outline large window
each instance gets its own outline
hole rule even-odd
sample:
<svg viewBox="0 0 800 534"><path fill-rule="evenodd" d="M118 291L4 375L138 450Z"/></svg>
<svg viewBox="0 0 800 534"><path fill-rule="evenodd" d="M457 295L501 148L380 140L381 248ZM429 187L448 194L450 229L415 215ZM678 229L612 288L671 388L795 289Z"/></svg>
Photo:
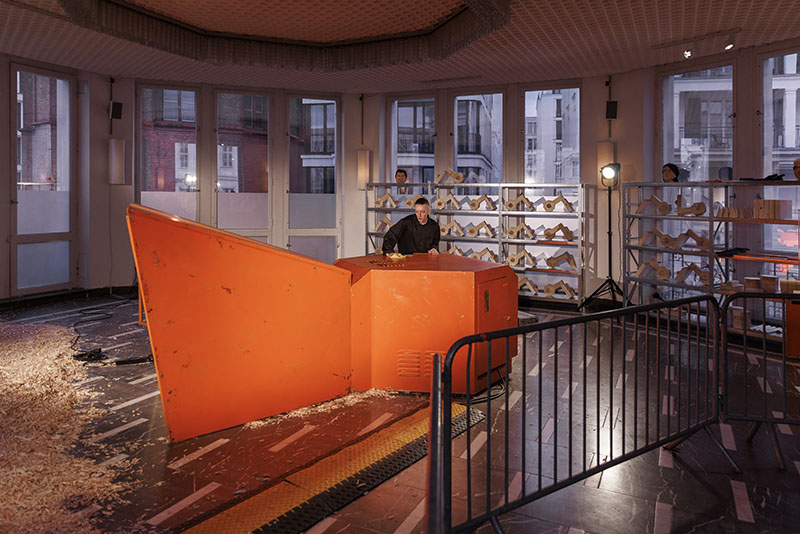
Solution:
<svg viewBox="0 0 800 534"><path fill-rule="evenodd" d="M728 65L669 76L663 79L662 90L662 164L670 162L679 166L683 180L702 181L723 177L732 166L733 136L733 113L732 66Z"/></svg>
<svg viewBox="0 0 800 534"><path fill-rule="evenodd" d="M525 92L524 179L526 183L580 183L580 95L578 87L565 89Z"/></svg>
<svg viewBox="0 0 800 534"><path fill-rule="evenodd" d="M457 169L464 174L464 183L499 183L503 181L503 119L503 95L499 93L460 96L455 99L455 156ZM460 194L472 194L471 188L467 188Z"/></svg>
<svg viewBox="0 0 800 534"><path fill-rule="evenodd" d="M219 227L230 229L263 229L269 227L268 166L268 97L259 95L222 92L217 94L217 218Z"/></svg>
<svg viewBox="0 0 800 534"><path fill-rule="evenodd" d="M292 97L290 101L289 210L289 228L336 228L336 107L336 101L308 98Z"/></svg>
<svg viewBox="0 0 800 534"><path fill-rule="evenodd" d="M435 100L431 98L407 99L394 101L392 105L392 128L391 151L392 165L391 178L395 169L402 169L406 171L409 181L415 183L433 182L434 173L435 121Z"/></svg>
<svg viewBox="0 0 800 534"><path fill-rule="evenodd" d="M143 204L191 219L197 219L197 200L196 193L198 189L196 157L197 129L195 104L196 100L194 91L153 88L142 88L141 93L141 178L139 185Z"/></svg>
<svg viewBox="0 0 800 534"><path fill-rule="evenodd" d="M793 168L795 159L800 158L800 122L798 101L800 85L800 71L798 67L798 52L767 58L763 64L763 111L763 175L783 174L790 179L794 179ZM766 250L794 252L798 249L797 226L764 225L764 244ZM793 200L792 219L797 220L800 201L796 188L765 187L765 197L772 199Z"/></svg>

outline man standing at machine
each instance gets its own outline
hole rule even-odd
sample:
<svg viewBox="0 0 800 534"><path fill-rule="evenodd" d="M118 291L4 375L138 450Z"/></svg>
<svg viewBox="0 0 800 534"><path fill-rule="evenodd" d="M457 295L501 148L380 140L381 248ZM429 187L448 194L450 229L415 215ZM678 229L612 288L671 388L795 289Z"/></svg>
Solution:
<svg viewBox="0 0 800 534"><path fill-rule="evenodd" d="M384 237L382 250L384 254L390 254L394 249L396 244L400 253L406 255L417 253L439 254L438 248L440 239L440 228L437 222L429 217L431 209L428 199L421 197L414 204L415 213L402 218L387 231Z"/></svg>

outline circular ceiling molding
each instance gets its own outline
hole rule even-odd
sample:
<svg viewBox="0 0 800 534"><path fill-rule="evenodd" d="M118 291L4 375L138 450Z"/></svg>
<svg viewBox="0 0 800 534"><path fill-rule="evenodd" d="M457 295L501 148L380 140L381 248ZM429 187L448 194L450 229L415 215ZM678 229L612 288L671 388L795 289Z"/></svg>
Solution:
<svg viewBox="0 0 800 534"><path fill-rule="evenodd" d="M86 28L199 61L223 65L263 66L318 71L335 71L377 67L443 59L506 25L509 20L509 0L439 0L435 2L412 0L401 6L363 0L347 2L347 8L325 0L296 0L287 6L274 1L226 3L224 13L210 0L179 1L137 0L135 4L109 0L58 0L72 22ZM275 19L262 23L274 11Z"/></svg>

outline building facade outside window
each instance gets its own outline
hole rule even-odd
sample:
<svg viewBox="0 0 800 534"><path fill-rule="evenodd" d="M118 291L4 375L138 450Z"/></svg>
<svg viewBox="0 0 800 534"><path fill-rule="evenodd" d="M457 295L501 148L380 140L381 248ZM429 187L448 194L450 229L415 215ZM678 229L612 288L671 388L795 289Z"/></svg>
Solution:
<svg viewBox="0 0 800 534"><path fill-rule="evenodd" d="M435 121L435 101L432 97L431 98L405 99L393 101L391 108L392 123L391 134L391 169L389 179L393 181L394 171L399 168L406 171L409 181L413 183L428 183L433 181L434 177Z"/></svg>
<svg viewBox="0 0 800 534"><path fill-rule="evenodd" d="M503 93L482 94L458 96L455 100L455 161L457 170L464 174L464 184L477 183L502 183L503 176ZM485 190L479 193L477 188L457 188L457 194L475 194L491 193Z"/></svg>
<svg viewBox="0 0 800 534"><path fill-rule="evenodd" d="M531 91L525 92L525 102L524 179L525 183L580 183L580 92L578 88L555 89L557 90Z"/></svg>

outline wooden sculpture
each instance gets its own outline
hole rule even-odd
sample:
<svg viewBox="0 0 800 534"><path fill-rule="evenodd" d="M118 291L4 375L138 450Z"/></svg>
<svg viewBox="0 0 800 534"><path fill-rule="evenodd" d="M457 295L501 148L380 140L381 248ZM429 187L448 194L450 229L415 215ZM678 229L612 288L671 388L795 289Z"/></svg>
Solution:
<svg viewBox="0 0 800 534"><path fill-rule="evenodd" d="M476 211L479 210L480 206L485 202L489 210L496 210L496 204L485 194L476 199L470 200L469 204L471 209Z"/></svg>
<svg viewBox="0 0 800 534"><path fill-rule="evenodd" d="M522 277L519 281L518 286L518 290L521 291L526 289L534 295L538 294L538 290L534 283L526 277Z"/></svg>
<svg viewBox="0 0 800 534"><path fill-rule="evenodd" d="M413 209L416 201L421 198L423 198L421 194L417 194L414 198L410 198L406 200L406 203L407 207Z"/></svg>
<svg viewBox="0 0 800 534"><path fill-rule="evenodd" d="M698 216L703 215L706 210L706 204L703 202L697 202L688 207L683 207L683 198L680 193L675 201L677 209L677 214L681 216L688 214L692 214Z"/></svg>
<svg viewBox="0 0 800 534"><path fill-rule="evenodd" d="M639 241L639 246L646 246L651 236L656 236L659 240L663 247L671 248L675 247L676 243L676 238L673 238L671 235L663 233L659 229L654 229L644 233L641 237Z"/></svg>
<svg viewBox="0 0 800 534"><path fill-rule="evenodd" d="M545 286L545 294L549 297L553 297L560 288L564 294L570 299L574 298L576 292L567 284L563 280L559 280L557 283L551 284Z"/></svg>
<svg viewBox="0 0 800 534"><path fill-rule="evenodd" d="M446 225L440 226L440 232L442 236L449 235L447 234L454 235L458 234L463 237L464 235L464 230L456 221L452 221Z"/></svg>
<svg viewBox="0 0 800 534"><path fill-rule="evenodd" d="M749 219L753 218L753 212L752 208L748 208L733 206L722 206L716 216L721 218L744 219Z"/></svg>
<svg viewBox="0 0 800 534"><path fill-rule="evenodd" d="M506 202L506 206L507 210L512 211L524 211L519 209L519 204L524 204L527 211L534 211L534 206L522 193L514 199Z"/></svg>
<svg viewBox="0 0 800 534"><path fill-rule="evenodd" d="M467 230L468 235L471 237L476 237L479 235L482 228L485 228L487 233L491 237L495 237L495 233L493 228L485 221L483 221L479 224L470 226Z"/></svg>
<svg viewBox="0 0 800 534"><path fill-rule="evenodd" d="M684 267L676 274L675 279L678 283L683 283L689 275L693 272L695 273L700 281L702 285L709 285L711 280L711 275L709 271L705 270L693 263L691 263Z"/></svg>
<svg viewBox="0 0 800 534"><path fill-rule="evenodd" d="M641 279L648 268L652 268L656 273L657 277L662 280L668 280L671 274L670 270L666 267L659 264L653 259L652 259L647 262L640 265L636 272L636 277Z"/></svg>
<svg viewBox="0 0 800 534"><path fill-rule="evenodd" d="M552 269L554 269L561 263L566 261L570 266L573 270L576 269L576 263L574 257L568 252L563 252L562 254L548 258L546 261L547 265Z"/></svg>
<svg viewBox="0 0 800 534"><path fill-rule="evenodd" d="M559 223L558 225L552 228L546 229L544 231L545 238L548 240L553 240L555 236L558 232L561 232L563 237L568 241L572 241L574 237L573 232L562 223Z"/></svg>
<svg viewBox="0 0 800 534"><path fill-rule="evenodd" d="M555 208L558 203L562 203L564 207L567 212L573 212L574 210L572 204L562 195L560 195L555 198L551 200L544 201L543 206L544 210L548 212L552 212Z"/></svg>
<svg viewBox="0 0 800 534"><path fill-rule="evenodd" d="M703 250L709 250L711 245L710 240L706 237L700 236L690 229L686 231L683 235L694 240L697 247Z"/></svg>
<svg viewBox="0 0 800 534"><path fill-rule="evenodd" d="M484 256L488 256L488 261L492 262L497 263L497 258L495 254L490 250L488 248L484 248L484 249L478 252L474 252L469 256L476 259L483 259Z"/></svg>
<svg viewBox="0 0 800 534"><path fill-rule="evenodd" d="M508 229L506 232L506 234L509 239L516 239L520 231L523 231L531 240L535 239L535 232L529 227L524 223L521 223L516 226Z"/></svg>
<svg viewBox="0 0 800 534"><path fill-rule="evenodd" d="M389 228L393 225L393 223L388 217L384 217L376 226L375 230L374 230L376 233L381 232L383 232Z"/></svg>
<svg viewBox="0 0 800 534"><path fill-rule="evenodd" d="M460 210L460 202L450 193L444 198L440 198L434 201L434 207L438 210L445 209L448 204L451 204L455 210Z"/></svg>
<svg viewBox="0 0 800 534"><path fill-rule="evenodd" d="M397 208L397 203L388 191L386 194L379 198L375 200L375 207L381 208L386 204L390 205L393 208Z"/></svg>
<svg viewBox="0 0 800 534"><path fill-rule="evenodd" d="M515 267L519 266L524 267L526 258L531 267L536 267L536 261L534 257L529 254L526 250L524 250L516 254L509 255L508 263L511 267Z"/></svg>
<svg viewBox="0 0 800 534"><path fill-rule="evenodd" d="M447 250L447 253L452 255L464 257L465 256L464 252L460 250L457 246L454 246Z"/></svg>
<svg viewBox="0 0 800 534"><path fill-rule="evenodd" d="M648 205L652 205L656 206L657 213L661 215L665 215L671 211L671 206L654 195L653 195L646 199L639 204L636 213L640 214L644 213Z"/></svg>
<svg viewBox="0 0 800 534"><path fill-rule="evenodd" d="M437 175L435 180L437 184L443 183L446 178L452 178L453 182L461 184L464 180L464 177L462 173L453 171L452 169L447 168L442 172Z"/></svg>

